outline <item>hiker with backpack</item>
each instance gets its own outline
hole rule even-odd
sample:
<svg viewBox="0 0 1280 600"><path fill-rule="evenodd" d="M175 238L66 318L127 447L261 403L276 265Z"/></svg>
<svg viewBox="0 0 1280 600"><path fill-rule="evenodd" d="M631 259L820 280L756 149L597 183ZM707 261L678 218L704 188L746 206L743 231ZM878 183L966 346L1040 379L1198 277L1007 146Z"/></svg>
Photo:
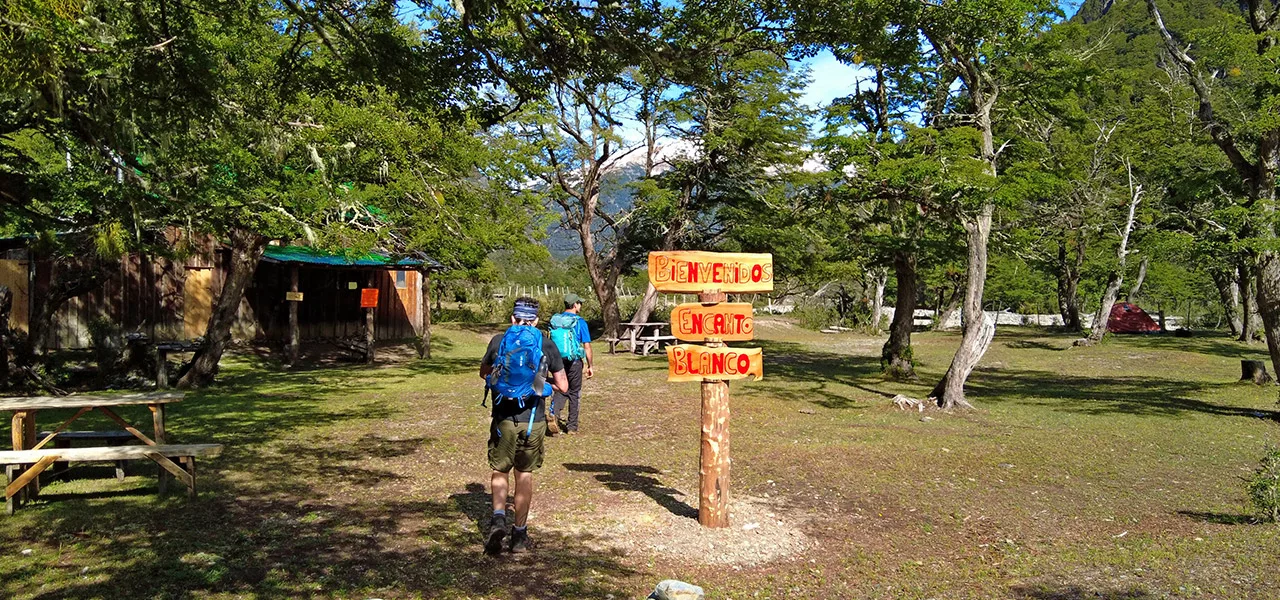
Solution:
<svg viewBox="0 0 1280 600"><path fill-rule="evenodd" d="M557 422L559 418L559 411L567 401L568 407L568 418L565 429L567 434L576 434L579 427L579 408L583 374L589 379L593 376L593 356L591 346L591 337L587 323L580 315L583 300L575 293L569 293L564 296L565 311L551 317L550 324L551 338L564 360L569 389L566 394L556 394L552 399L549 427L552 434L558 433Z"/></svg>
<svg viewBox="0 0 1280 600"><path fill-rule="evenodd" d="M480 367L480 374L485 380L485 399L493 398L492 415L488 444L493 515L486 535L485 552L495 555L501 551L508 524L506 508L510 472L514 467L514 514L508 547L509 552L520 553L529 550L527 519L533 492L533 474L543 463L543 442L547 427L544 404L555 390L568 392L564 363L556 346L537 329L539 302L533 298L521 297L515 301L510 328L491 339Z"/></svg>

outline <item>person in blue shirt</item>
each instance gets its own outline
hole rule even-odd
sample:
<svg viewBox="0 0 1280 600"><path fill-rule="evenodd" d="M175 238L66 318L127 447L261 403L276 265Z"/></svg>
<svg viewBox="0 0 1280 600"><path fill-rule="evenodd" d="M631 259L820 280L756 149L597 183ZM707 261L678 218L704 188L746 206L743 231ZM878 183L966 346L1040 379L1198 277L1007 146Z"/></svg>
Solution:
<svg viewBox="0 0 1280 600"><path fill-rule="evenodd" d="M583 299L574 293L568 293L564 297L565 311L550 318L551 338L555 343L564 360L569 389L568 394L556 393L552 403L555 410L554 420L558 420L561 407L568 403L568 418L565 430L566 434L576 434L579 428L580 398L583 378L593 378L593 357L590 332L587 323L580 315Z"/></svg>

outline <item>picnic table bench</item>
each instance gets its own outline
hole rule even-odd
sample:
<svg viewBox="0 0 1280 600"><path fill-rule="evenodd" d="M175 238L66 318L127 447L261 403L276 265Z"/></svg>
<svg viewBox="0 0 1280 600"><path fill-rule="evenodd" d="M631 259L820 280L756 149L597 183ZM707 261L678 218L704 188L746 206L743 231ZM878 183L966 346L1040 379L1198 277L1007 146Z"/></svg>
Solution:
<svg viewBox="0 0 1280 600"><path fill-rule="evenodd" d="M5 489L7 513L12 515L17 506L13 498L36 479L41 473L56 461L81 462L115 462L129 460L150 459L186 485L190 498L195 496L195 458L200 457L217 457L221 452L222 444L186 444L160 445L156 444L107 447L57 448L24 450L0 451L0 464L5 464L8 484ZM173 462L172 458L177 458L182 466Z"/></svg>
<svg viewBox="0 0 1280 600"><path fill-rule="evenodd" d="M147 393L53 397L0 398L0 411L12 411L12 430L13 450L0 452L0 465L5 465L8 484L5 489L6 509L11 514L22 501L34 498L40 490L39 475L56 462L114 462L149 458L160 465L159 486L162 494L166 491L169 478L174 476L187 485L189 494L195 494L195 459L199 457L215 457L221 452L222 446L218 444L168 444L164 421L166 405L183 400L183 392L163 391ZM97 410L122 427L122 431L106 432L67 432L67 428L85 413ZM123 406L147 406L152 414L153 438L144 434L111 410ZM76 413L53 430L36 437L35 416L39 410L76 409ZM69 442L77 439L118 444L127 439L140 440L140 445L114 445L71 448Z"/></svg>
<svg viewBox="0 0 1280 600"><path fill-rule="evenodd" d="M130 441L138 441L129 431L115 430L108 430L106 431L63 431L57 434L52 443L55 448L70 448L73 441L82 441L103 442L97 445L114 446L122 445ZM69 461L61 460L55 462L51 471L55 474L66 472ZM125 479L124 465L126 461L116 461L115 473L118 480ZM37 442L43 443L47 437L54 437L52 432L44 431L37 435Z"/></svg>
<svg viewBox="0 0 1280 600"><path fill-rule="evenodd" d="M663 346L674 343L677 339L674 335L664 335L656 332L650 336L638 338L643 343L642 352L642 356L648 356L652 350L661 350Z"/></svg>
<svg viewBox="0 0 1280 600"><path fill-rule="evenodd" d="M662 334L662 328L670 324L666 322L629 322L621 324L623 330L619 337L625 336L625 339L605 338L611 343L610 352L614 353L614 346L625 341L629 343L629 351L634 353L640 348L642 355L647 356L650 352L676 340L675 336ZM649 335L644 335L646 330L650 330Z"/></svg>

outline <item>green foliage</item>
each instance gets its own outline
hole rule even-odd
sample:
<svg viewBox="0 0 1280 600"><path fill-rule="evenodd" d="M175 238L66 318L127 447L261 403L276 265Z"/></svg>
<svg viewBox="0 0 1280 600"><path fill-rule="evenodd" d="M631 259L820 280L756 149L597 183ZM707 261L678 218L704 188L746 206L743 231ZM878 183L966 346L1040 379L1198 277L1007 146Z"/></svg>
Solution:
<svg viewBox="0 0 1280 600"><path fill-rule="evenodd" d="M1246 479L1248 496L1251 503L1264 519L1280 524L1280 447L1268 447L1258 467L1250 478Z"/></svg>
<svg viewBox="0 0 1280 600"><path fill-rule="evenodd" d="M824 303L816 302L807 302L799 304L789 315L796 319L801 327L813 330L820 330L840 322L840 315L836 309Z"/></svg>

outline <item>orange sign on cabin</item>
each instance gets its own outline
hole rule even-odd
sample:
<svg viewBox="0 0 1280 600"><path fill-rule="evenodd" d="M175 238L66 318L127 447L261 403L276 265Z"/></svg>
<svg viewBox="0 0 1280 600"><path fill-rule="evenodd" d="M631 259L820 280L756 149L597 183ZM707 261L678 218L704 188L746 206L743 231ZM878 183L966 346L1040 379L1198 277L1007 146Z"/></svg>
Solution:
<svg viewBox="0 0 1280 600"><path fill-rule="evenodd" d="M763 377L762 352L760 348L707 347L694 345L681 344L668 346L667 351L669 367L668 382L679 382L713 380L734 380L752 378L759 379Z"/></svg>
<svg viewBox="0 0 1280 600"><path fill-rule="evenodd" d="M379 292L378 288L362 288L361 291L360 308L376 308L378 304Z"/></svg>
<svg viewBox="0 0 1280 600"><path fill-rule="evenodd" d="M703 341L713 338L723 341L741 341L753 339L754 326L752 305L747 303L720 303L712 305L694 304L680 304L671 312L671 325L674 337L687 341Z"/></svg>
<svg viewBox="0 0 1280 600"><path fill-rule="evenodd" d="M648 272L650 281L659 292L698 293L708 290L716 290L727 293L747 293L772 291L773 287L773 267L771 253L730 253L687 251L656 251L649 254Z"/></svg>

